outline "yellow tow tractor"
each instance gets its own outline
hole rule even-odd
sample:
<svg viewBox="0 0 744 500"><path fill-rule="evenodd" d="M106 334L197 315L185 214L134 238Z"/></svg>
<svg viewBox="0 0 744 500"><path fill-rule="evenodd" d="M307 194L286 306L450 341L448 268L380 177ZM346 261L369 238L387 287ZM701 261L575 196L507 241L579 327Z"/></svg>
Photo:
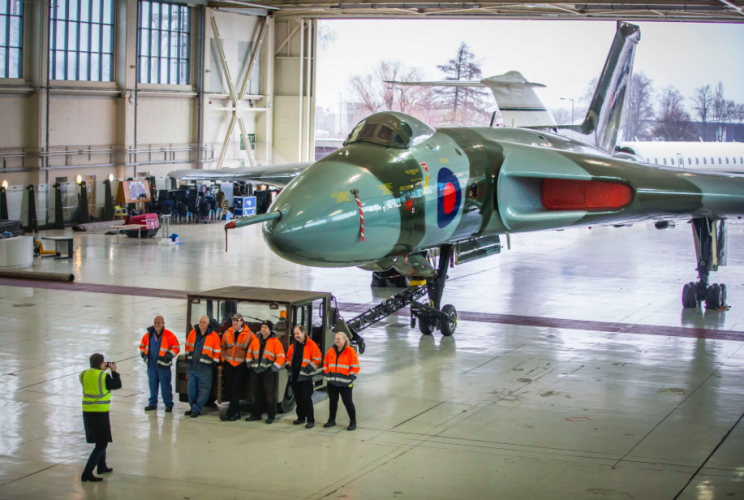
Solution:
<svg viewBox="0 0 744 500"><path fill-rule="evenodd" d="M232 314L239 313L244 316L246 325L259 336L261 321L270 320L274 323L274 331L284 347L286 353L292 340L292 333L296 325L303 325L308 335L317 343L323 355L334 345L332 329L336 323L337 309L331 307L332 294L319 292L232 286L211 290L189 293L187 299L186 335L196 326L201 316L208 316L211 326L220 336L230 328ZM294 395L287 389L288 375L287 370L279 370L278 400L278 413L285 413L293 410L295 406ZM177 359L176 376L176 391L181 402L188 402L187 361L182 353ZM215 368L212 389L207 405L229 400L229 390L222 376L222 370ZM243 388L243 399L252 405L251 386L251 374L250 369ZM316 390L326 387L323 375L315 375L314 382Z"/></svg>

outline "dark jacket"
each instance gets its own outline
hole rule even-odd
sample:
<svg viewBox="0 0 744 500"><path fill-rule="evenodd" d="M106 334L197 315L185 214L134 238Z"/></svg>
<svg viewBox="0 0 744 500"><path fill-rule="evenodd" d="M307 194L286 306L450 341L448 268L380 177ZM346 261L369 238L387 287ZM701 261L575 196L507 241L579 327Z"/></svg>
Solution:
<svg viewBox="0 0 744 500"><path fill-rule="evenodd" d="M112 442L112 439L109 416L109 412L83 412L84 426L87 443L105 443ZM116 371L106 375L105 380L106 389L110 391L116 390L122 388L122 384L120 376Z"/></svg>

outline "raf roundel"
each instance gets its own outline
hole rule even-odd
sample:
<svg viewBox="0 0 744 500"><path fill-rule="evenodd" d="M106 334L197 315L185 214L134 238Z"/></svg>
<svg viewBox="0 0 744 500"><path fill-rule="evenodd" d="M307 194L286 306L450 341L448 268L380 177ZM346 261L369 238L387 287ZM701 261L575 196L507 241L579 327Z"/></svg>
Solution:
<svg viewBox="0 0 744 500"><path fill-rule="evenodd" d="M461 203L461 190L459 182L451 170L445 168L441 168L438 173L437 189L438 191L438 201L437 220L439 228L444 228L452 222L458 213Z"/></svg>

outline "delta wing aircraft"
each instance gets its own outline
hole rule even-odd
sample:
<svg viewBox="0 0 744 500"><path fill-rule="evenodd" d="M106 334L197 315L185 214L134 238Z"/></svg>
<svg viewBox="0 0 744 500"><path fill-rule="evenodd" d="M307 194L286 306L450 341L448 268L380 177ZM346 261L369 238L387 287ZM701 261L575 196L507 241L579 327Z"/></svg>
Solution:
<svg viewBox="0 0 744 500"><path fill-rule="evenodd" d="M445 335L453 334L458 321L455 306L441 304L448 268L501 252L500 235L604 224L621 225L644 221L691 220L697 257L698 281L685 284L681 294L684 307L696 307L704 300L708 307L721 307L726 301L726 285L709 284L709 273L725 263L726 219L744 215L744 176L668 168L612 157L640 30L636 25L620 24L584 123L580 127L600 148L544 131L525 128L475 127L434 129L414 117L394 112L377 113L363 119L353 130L342 148L313 163L235 169L178 171L169 175L184 180L237 179L285 186L267 213L227 223L225 230L262 222L265 241L276 254L296 264L321 267L355 267L378 272L393 269L405 276L425 279L429 303L412 302L411 310L422 334L438 329Z"/></svg>

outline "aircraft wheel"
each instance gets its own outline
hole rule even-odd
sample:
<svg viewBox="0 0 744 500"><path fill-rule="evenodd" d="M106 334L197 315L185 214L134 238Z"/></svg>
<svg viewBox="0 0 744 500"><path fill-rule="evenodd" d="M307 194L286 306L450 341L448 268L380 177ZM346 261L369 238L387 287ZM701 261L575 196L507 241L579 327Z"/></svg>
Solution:
<svg viewBox="0 0 744 500"><path fill-rule="evenodd" d="M684 308L695 308L697 305L697 294L696 287L688 283L684 285L682 296L682 302Z"/></svg>
<svg viewBox="0 0 744 500"><path fill-rule="evenodd" d="M706 303L706 308L712 309L716 309L722 306L722 290L718 284L713 284L707 288L705 301Z"/></svg>
<svg viewBox="0 0 744 500"><path fill-rule="evenodd" d="M433 330L431 325L429 321L428 315L418 318L419 329L422 335L432 335Z"/></svg>
<svg viewBox="0 0 744 500"><path fill-rule="evenodd" d="M457 314L456 310L454 306L448 304L443 307L442 311L446 318L441 321L441 331L444 336L450 336L454 334L457 327Z"/></svg>

